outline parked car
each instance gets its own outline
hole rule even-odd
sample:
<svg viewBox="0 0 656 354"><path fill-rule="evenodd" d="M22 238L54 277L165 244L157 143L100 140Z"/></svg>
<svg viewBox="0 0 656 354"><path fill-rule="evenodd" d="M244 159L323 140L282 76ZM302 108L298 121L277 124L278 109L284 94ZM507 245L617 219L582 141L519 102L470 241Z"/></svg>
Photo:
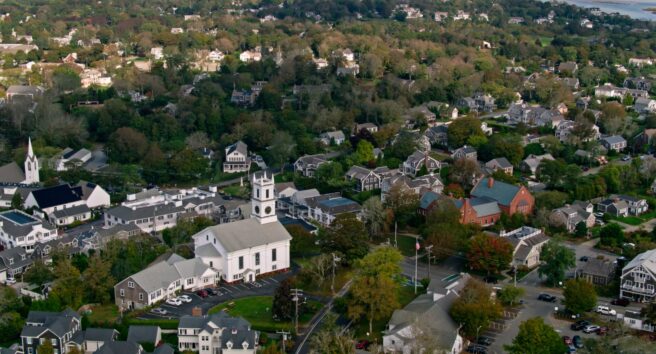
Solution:
<svg viewBox="0 0 656 354"><path fill-rule="evenodd" d="M627 162L625 161L630 161L631 159L632 158L628 155L626 155L622 157L621 160Z"/></svg>
<svg viewBox="0 0 656 354"><path fill-rule="evenodd" d="M597 332L600 328L599 326L590 324L591 325L588 325L583 328L583 332L586 333L590 333Z"/></svg>
<svg viewBox="0 0 656 354"><path fill-rule="evenodd" d="M597 306L596 312L605 315L609 315L614 316L616 315L616 311L615 310L610 308L607 306Z"/></svg>
<svg viewBox="0 0 656 354"><path fill-rule="evenodd" d="M575 335L572 339L573 345L577 348L583 348L583 343L582 339L579 335Z"/></svg>
<svg viewBox="0 0 656 354"><path fill-rule="evenodd" d="M579 260L583 262L588 262L589 258L588 256L582 256Z"/></svg>
<svg viewBox="0 0 656 354"><path fill-rule="evenodd" d="M369 347L371 343L369 340L363 339L357 342L355 347L357 348L355 349L365 350Z"/></svg>
<svg viewBox="0 0 656 354"><path fill-rule="evenodd" d="M606 335L608 331L608 327L605 326L601 326L597 331L596 333L601 336Z"/></svg>
<svg viewBox="0 0 656 354"><path fill-rule="evenodd" d="M16 283L16 282L15 278L11 277L9 277L5 280L5 284L7 285L11 285Z"/></svg>
<svg viewBox="0 0 656 354"><path fill-rule="evenodd" d="M214 296L219 295L219 291L217 289L213 288L204 288L206 289L202 289L209 295Z"/></svg>
<svg viewBox="0 0 656 354"><path fill-rule="evenodd" d="M200 291L199 289L196 293L199 297L203 298L207 298L209 295L207 291L202 289Z"/></svg>
<svg viewBox="0 0 656 354"><path fill-rule="evenodd" d="M151 313L159 315L166 315L168 312L166 310L159 307L158 307L151 309Z"/></svg>
<svg viewBox="0 0 656 354"><path fill-rule="evenodd" d="M626 298L616 298L611 301L612 306L613 305L626 307L627 306L630 304L630 300Z"/></svg>
<svg viewBox="0 0 656 354"><path fill-rule="evenodd" d="M567 336L562 336L563 341L565 345L570 346L568 345L572 345L572 341L571 337Z"/></svg>
<svg viewBox="0 0 656 354"><path fill-rule="evenodd" d="M583 329L587 326L590 325L590 322L585 320L579 320L571 325L570 328L573 330L578 331Z"/></svg>
<svg viewBox="0 0 656 354"><path fill-rule="evenodd" d="M178 299L183 302L188 303L192 302L192 298L188 295L184 294L180 296L179 295Z"/></svg>
<svg viewBox="0 0 656 354"><path fill-rule="evenodd" d="M482 336L478 338L477 343L477 344L486 346L490 346L492 344L493 340L493 339L489 337Z"/></svg>
<svg viewBox="0 0 656 354"><path fill-rule="evenodd" d="M483 346L479 345L471 345L467 347L466 352L474 354L487 354L487 348Z"/></svg>
<svg viewBox="0 0 656 354"><path fill-rule="evenodd" d="M491 284L496 284L498 283L498 279L495 277L489 276L487 276L483 278L484 282Z"/></svg>
<svg viewBox="0 0 656 354"><path fill-rule="evenodd" d="M571 346L568 346L567 352L570 353L575 353L576 351L576 347L575 349L574 345L569 345Z"/></svg>
<svg viewBox="0 0 656 354"><path fill-rule="evenodd" d="M166 300L166 304L168 304L174 306L178 306L182 305L182 301L180 299L176 298L171 298Z"/></svg>
<svg viewBox="0 0 656 354"><path fill-rule="evenodd" d="M554 296L549 294L543 293L538 295L538 300L549 302L556 302L557 298Z"/></svg>

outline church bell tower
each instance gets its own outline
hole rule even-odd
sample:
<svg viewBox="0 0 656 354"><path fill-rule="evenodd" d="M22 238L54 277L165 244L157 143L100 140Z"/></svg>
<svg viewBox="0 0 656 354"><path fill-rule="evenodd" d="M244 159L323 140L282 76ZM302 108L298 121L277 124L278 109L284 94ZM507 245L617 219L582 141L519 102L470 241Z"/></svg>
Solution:
<svg viewBox="0 0 656 354"><path fill-rule="evenodd" d="M276 203L274 193L274 178L272 172L263 171L254 172L252 179L252 210L251 217L256 219L262 224L270 223L277 221L276 211L275 207Z"/></svg>

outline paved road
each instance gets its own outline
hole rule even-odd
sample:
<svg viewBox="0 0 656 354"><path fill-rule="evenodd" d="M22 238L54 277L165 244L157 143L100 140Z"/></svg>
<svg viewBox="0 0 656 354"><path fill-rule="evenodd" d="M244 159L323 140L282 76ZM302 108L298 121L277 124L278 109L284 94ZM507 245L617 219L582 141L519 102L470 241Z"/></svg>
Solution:
<svg viewBox="0 0 656 354"><path fill-rule="evenodd" d="M598 167L593 167L591 168L587 171L582 172L581 176L593 175L591 174L596 174L600 171L603 166L596 166ZM631 161L614 160L608 163L611 163L609 164L622 165L626 165L631 163Z"/></svg>

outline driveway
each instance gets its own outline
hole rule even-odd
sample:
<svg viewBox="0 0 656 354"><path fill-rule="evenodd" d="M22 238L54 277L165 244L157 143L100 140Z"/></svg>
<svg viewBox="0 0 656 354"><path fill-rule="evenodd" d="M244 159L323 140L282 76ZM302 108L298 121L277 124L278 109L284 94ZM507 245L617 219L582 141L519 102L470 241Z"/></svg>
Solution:
<svg viewBox="0 0 656 354"><path fill-rule="evenodd" d="M194 292L183 291L183 294L189 295L193 300L189 303L184 303L179 306L170 305L163 302L158 306L169 312L164 316L151 313L152 312L145 313L139 317L143 319L166 318L178 318L185 315L191 315L194 308L199 307L203 314L207 314L210 309L219 304L236 299L255 296L270 296L274 294L280 282L290 277L292 273L288 272L261 279L251 283L245 283L221 285L217 288L219 295L209 296L203 299Z"/></svg>

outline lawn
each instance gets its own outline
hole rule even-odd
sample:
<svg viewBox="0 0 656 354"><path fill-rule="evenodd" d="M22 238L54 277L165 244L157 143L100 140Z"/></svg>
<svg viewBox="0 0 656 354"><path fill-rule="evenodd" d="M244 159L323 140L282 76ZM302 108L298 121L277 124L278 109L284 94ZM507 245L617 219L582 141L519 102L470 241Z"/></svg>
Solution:
<svg viewBox="0 0 656 354"><path fill-rule="evenodd" d="M113 304L109 304L105 305L95 306L90 310L92 311L88 314L89 323L91 326L95 325L108 324L112 324L116 322L118 318L119 314L118 307Z"/></svg>
<svg viewBox="0 0 656 354"><path fill-rule="evenodd" d="M389 318L378 320L374 320L373 325L373 331L368 338L367 333L369 330L369 322L364 317L362 320L354 324L351 329L353 332L356 339L367 339L373 342L382 343L382 331L384 331ZM398 298L400 306L399 308L403 308L419 295L425 291L419 287L417 290L417 294L414 293L414 287L410 286L404 286L398 289Z"/></svg>
<svg viewBox="0 0 656 354"><path fill-rule="evenodd" d="M416 243L417 239L411 236L407 236L397 235L398 248L404 256L415 256L415 251ZM391 243L394 244L394 236L392 233L389 237Z"/></svg>
<svg viewBox="0 0 656 354"><path fill-rule="evenodd" d="M635 216L629 216L625 217L619 217L614 220L630 225L637 226L643 223L645 220Z"/></svg>
<svg viewBox="0 0 656 354"><path fill-rule="evenodd" d="M236 300L217 305L208 311L211 313L216 313L225 309L231 316L239 316L249 321L253 329L268 332L273 332L283 330L291 330L293 327L293 322L273 320L272 312L273 296L256 296ZM307 307L310 310L299 317L301 327L311 320L312 316L324 305L319 302L308 299Z"/></svg>
<svg viewBox="0 0 656 354"><path fill-rule="evenodd" d="M248 197L249 189L245 187L242 187L238 185L234 185L226 187L223 190L225 194L232 196L235 196L244 198Z"/></svg>

